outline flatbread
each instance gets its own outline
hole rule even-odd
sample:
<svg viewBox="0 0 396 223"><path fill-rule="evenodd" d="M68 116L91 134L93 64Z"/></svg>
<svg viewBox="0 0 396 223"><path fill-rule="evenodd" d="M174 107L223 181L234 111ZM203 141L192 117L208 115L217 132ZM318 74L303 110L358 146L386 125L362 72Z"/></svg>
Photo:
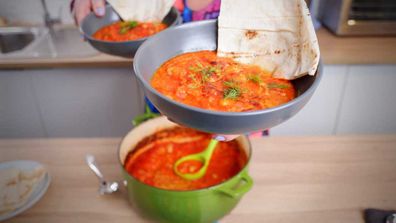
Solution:
<svg viewBox="0 0 396 223"><path fill-rule="evenodd" d="M231 57L242 63L258 65L264 69L272 73L274 77L291 80L307 74L314 75L318 66L320 55L318 42L309 11L304 0L251 0L247 1L243 0L222 0L218 26L218 56Z"/></svg>
<svg viewBox="0 0 396 223"><path fill-rule="evenodd" d="M109 3L120 16L124 21L129 21L150 22L161 22L168 13L176 0L108 0Z"/></svg>
<svg viewBox="0 0 396 223"><path fill-rule="evenodd" d="M36 167L38 168L28 171L24 171L16 168L12 168L4 169L0 170L0 214L12 211L23 206L27 201L40 181L44 178L45 172L44 167Z"/></svg>

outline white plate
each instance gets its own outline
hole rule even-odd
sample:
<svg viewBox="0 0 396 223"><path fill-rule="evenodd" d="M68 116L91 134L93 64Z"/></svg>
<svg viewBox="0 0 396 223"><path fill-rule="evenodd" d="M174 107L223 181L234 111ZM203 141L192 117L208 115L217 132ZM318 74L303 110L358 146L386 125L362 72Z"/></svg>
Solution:
<svg viewBox="0 0 396 223"><path fill-rule="evenodd" d="M38 184L25 204L19 208L15 209L14 211L5 213L1 215L0 216L0 221L4 221L5 220L13 217L25 211L31 207L37 202L40 200L47 190L49 186L51 180L50 175L46 172L44 177ZM34 161L24 160L16 160L18 161L13 161L0 163L0 169L19 168L17 169L26 170L31 170L43 165L39 163Z"/></svg>

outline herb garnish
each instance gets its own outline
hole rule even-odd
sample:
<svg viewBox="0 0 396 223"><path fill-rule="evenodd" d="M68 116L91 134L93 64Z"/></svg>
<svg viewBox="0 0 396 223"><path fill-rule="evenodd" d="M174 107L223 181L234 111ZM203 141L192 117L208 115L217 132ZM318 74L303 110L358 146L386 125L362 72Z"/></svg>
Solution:
<svg viewBox="0 0 396 223"><path fill-rule="evenodd" d="M137 27L138 23L137 21L125 21L127 22L123 22L121 25L121 27L119 31L120 34L125 34L130 30L136 27Z"/></svg>
<svg viewBox="0 0 396 223"><path fill-rule="evenodd" d="M238 98L241 94L241 91L239 87L234 82L230 81L225 81L223 84L229 88L227 88L224 90L224 94L223 95L224 99L234 99Z"/></svg>
<svg viewBox="0 0 396 223"><path fill-rule="evenodd" d="M289 86L284 84L273 83L269 83L267 84L268 88L277 88L284 89L289 88Z"/></svg>
<svg viewBox="0 0 396 223"><path fill-rule="evenodd" d="M224 83L223 84L228 87L232 88L236 87L236 84L234 82L230 81L224 81Z"/></svg>
<svg viewBox="0 0 396 223"><path fill-rule="evenodd" d="M239 97L240 93L239 89L235 88L227 88L224 92L224 99L237 99L235 98Z"/></svg>
<svg viewBox="0 0 396 223"><path fill-rule="evenodd" d="M248 79L253 82L257 84L263 83L262 82L262 81L259 75L255 74L257 75L252 75L248 76Z"/></svg>
<svg viewBox="0 0 396 223"><path fill-rule="evenodd" d="M199 61L198 63L197 61L196 66L193 66L189 67L189 70L199 73L202 77L202 81L205 82L209 80L209 79L212 75L220 72L220 68L217 66L210 66L204 67Z"/></svg>
<svg viewBox="0 0 396 223"><path fill-rule="evenodd" d="M197 80L197 79L194 74L190 74L189 76L191 79L193 83L192 83L187 86L191 89L194 89L199 87L200 85L201 87L201 82Z"/></svg>

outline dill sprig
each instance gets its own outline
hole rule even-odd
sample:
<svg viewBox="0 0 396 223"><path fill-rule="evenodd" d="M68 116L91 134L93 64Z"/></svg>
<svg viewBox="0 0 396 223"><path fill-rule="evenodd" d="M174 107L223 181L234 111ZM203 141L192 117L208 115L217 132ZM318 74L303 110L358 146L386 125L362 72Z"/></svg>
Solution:
<svg viewBox="0 0 396 223"><path fill-rule="evenodd" d="M256 75L250 75L248 76L248 80L249 80L257 84L263 83L262 82L262 81L259 75L255 74Z"/></svg>
<svg viewBox="0 0 396 223"><path fill-rule="evenodd" d="M189 67L189 70L200 74L203 82L207 82L212 75L220 72L221 69L217 66L203 66L200 62L196 62L196 66L193 66Z"/></svg>
<svg viewBox="0 0 396 223"><path fill-rule="evenodd" d="M284 84L274 83L269 83L268 82L267 87L271 89L276 88L284 89L289 88L289 86Z"/></svg>
<svg viewBox="0 0 396 223"><path fill-rule="evenodd" d="M241 94L241 90L237 85L237 84L231 81L225 81L223 84L227 87L224 91L223 95L224 99L237 99Z"/></svg>
<svg viewBox="0 0 396 223"><path fill-rule="evenodd" d="M223 99L236 99L240 96L240 92L239 88L228 88L226 89L225 89L223 97L225 98Z"/></svg>
<svg viewBox="0 0 396 223"><path fill-rule="evenodd" d="M136 21L125 21L127 22L123 22L121 25L121 27L119 31L120 34L125 34L130 30L134 28L138 25L138 22Z"/></svg>

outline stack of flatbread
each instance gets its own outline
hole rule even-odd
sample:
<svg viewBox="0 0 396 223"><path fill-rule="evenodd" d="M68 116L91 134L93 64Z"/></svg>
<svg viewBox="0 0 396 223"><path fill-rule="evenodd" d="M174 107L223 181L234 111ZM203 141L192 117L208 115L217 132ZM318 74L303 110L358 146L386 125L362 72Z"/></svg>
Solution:
<svg viewBox="0 0 396 223"><path fill-rule="evenodd" d="M40 181L44 178L45 172L44 167L36 167L38 168L28 171L24 171L16 168L12 168L4 169L0 170L0 214L10 212L24 205L30 197L33 192Z"/></svg>
<svg viewBox="0 0 396 223"><path fill-rule="evenodd" d="M264 69L272 73L274 77L291 80L307 74L314 75L318 66L320 54L318 42L312 22L309 11L304 0L251 0L247 1L243 0L222 0L218 28L218 56L231 57L242 63L258 65Z"/></svg>
<svg viewBox="0 0 396 223"><path fill-rule="evenodd" d="M129 21L150 22L161 22L170 10L176 0L107 0L113 8L119 15L124 21Z"/></svg>

